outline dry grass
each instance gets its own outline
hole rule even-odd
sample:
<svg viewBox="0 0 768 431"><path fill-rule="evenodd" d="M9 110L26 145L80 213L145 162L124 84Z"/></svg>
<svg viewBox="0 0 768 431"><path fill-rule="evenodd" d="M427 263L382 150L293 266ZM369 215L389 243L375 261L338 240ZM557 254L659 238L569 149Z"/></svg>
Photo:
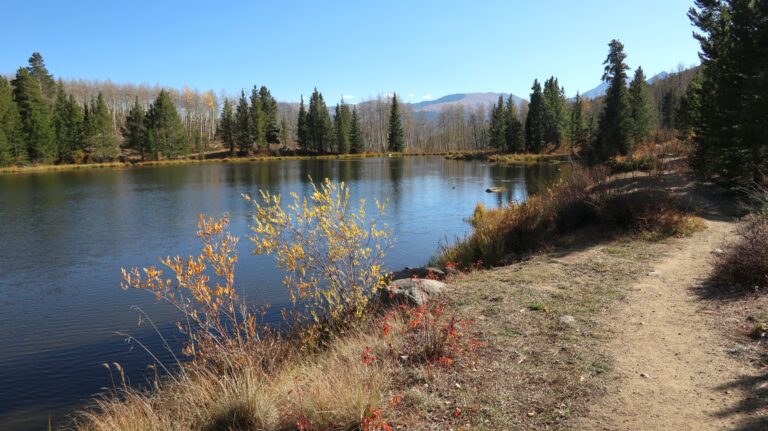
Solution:
<svg viewBox="0 0 768 431"><path fill-rule="evenodd" d="M575 169L570 177L556 184L543 193L531 197L523 203L514 203L498 209L487 209L479 204L467 222L474 228L470 235L454 244L441 249L433 260L437 264L457 263L463 265L478 262L492 266L513 262L531 252L544 249L551 245L553 239L576 228L592 224L599 224L607 228L616 228L634 233L649 239L659 239L671 236L685 236L703 228L705 223L699 218L694 216L684 203L666 190L625 190L607 176L605 168Z"/></svg>
<svg viewBox="0 0 768 431"><path fill-rule="evenodd" d="M716 281L738 286L748 291L763 290L768 286L768 219L762 214L752 214L737 228L738 240L722 245L723 253L715 254L714 261L714 277Z"/></svg>

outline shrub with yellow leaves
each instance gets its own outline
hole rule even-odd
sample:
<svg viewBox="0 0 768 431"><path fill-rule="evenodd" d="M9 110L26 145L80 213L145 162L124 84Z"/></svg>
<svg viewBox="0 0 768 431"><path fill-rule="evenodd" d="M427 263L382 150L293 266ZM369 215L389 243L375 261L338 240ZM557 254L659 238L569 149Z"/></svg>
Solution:
<svg viewBox="0 0 768 431"><path fill-rule="evenodd" d="M235 265L238 259L235 250L238 240L227 231L228 215L221 218L207 218L201 214L199 219L197 234L203 245L201 254L184 259L180 256L163 258L160 263L174 274L174 279L163 279L163 270L153 266L139 270L135 267L128 271L123 268L121 287L143 289L153 292L157 298L173 305L184 315L178 326L189 338L183 352L196 360L204 361L218 353L224 353L237 349L243 349L258 337L255 314L244 305L233 286Z"/></svg>
<svg viewBox="0 0 768 431"><path fill-rule="evenodd" d="M391 231L386 224L379 225L378 220L384 213L385 205L376 199L377 217L369 217L365 209L365 200L361 199L356 207L350 203L350 190L345 184L326 179L318 185L311 181L312 191L308 197L301 198L295 193L291 193L291 202L284 206L280 195L275 195L262 191L258 200L246 195L246 199L254 204L257 213L253 216L252 235L249 239L253 242L255 254L275 256L279 267L287 273L283 281L296 307L295 315L298 319L315 323L314 330L340 330L357 322L364 316L373 295L386 284L383 262L385 250L391 246Z"/></svg>

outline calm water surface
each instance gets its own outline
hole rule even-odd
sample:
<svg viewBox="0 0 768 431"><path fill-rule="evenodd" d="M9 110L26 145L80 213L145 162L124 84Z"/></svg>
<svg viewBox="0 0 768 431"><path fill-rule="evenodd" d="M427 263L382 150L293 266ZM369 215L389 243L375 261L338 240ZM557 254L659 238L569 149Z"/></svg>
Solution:
<svg viewBox="0 0 768 431"><path fill-rule="evenodd" d="M306 160L156 167L121 170L93 170L0 176L0 430L46 429L49 419L55 424L65 421L67 414L85 405L91 396L113 386L111 378L103 363L120 362L133 384L141 385L150 375L146 368L153 360L136 343L128 343L118 332L128 333L142 341L169 366L173 362L160 343L160 336L145 323L138 325L140 313L131 306L141 307L173 344L178 335L173 327L177 315L169 307L158 303L146 292L120 290L120 267L156 265L159 256L193 254L199 251L194 233L198 214L230 214L232 233L245 236L253 208L240 197L244 193L255 194L261 189L276 193L306 193L311 189L307 178L343 180L349 184L354 200L360 197L386 199L390 202L384 220L395 230L396 244L385 260L390 269L425 264L441 242L467 233L465 219L479 201L490 207L525 200L527 196L561 175L558 166L546 165L508 167L490 166L480 161L449 161L439 157L409 157L350 160ZM290 303L271 258L251 255L249 242L243 238L238 247L241 258L236 269L236 284L249 301L270 303L274 312L266 319L277 319L277 309ZM483 191L490 186L505 186L509 192L489 195Z"/></svg>

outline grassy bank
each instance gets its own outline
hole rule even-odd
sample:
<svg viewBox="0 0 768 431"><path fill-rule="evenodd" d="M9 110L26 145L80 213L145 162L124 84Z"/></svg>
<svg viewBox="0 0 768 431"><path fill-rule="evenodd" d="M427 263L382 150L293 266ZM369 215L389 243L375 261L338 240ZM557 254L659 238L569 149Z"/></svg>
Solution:
<svg viewBox="0 0 768 431"><path fill-rule="evenodd" d="M187 158L181 159L137 162L109 162L101 163L34 165L0 167L0 174L12 174L50 172L109 168L116 169L123 169L156 166L160 166L213 163L238 163L263 162L285 160L307 160L311 159L330 160L343 160L386 157L431 156L448 156L457 153L451 152L438 152L434 153L422 152L411 152L399 153L392 152L388 153L337 154L309 155L259 155L240 157L235 157L200 159Z"/></svg>

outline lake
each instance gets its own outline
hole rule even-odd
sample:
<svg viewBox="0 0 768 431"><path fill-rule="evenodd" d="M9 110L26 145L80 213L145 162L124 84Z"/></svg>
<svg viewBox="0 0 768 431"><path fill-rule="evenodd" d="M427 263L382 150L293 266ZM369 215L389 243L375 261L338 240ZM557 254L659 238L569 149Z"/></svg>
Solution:
<svg viewBox="0 0 768 431"><path fill-rule="evenodd" d="M247 163L212 163L111 170L89 170L0 176L0 430L47 429L49 418L54 425L88 402L91 396L115 386L105 363L120 362L133 385L142 385L150 375L151 357L135 343L126 342L124 332L138 339L169 366L173 362L156 331L146 322L138 324L143 311L172 345L178 346L174 312L169 305L158 304L149 292L121 290L119 286L121 267L157 265L159 256L197 254L199 250L195 232L199 212L216 217L229 212L231 233L242 237L248 233L253 207L240 196L245 192L255 196L260 189L282 194L293 192L304 195L312 188L307 178L342 180L349 185L353 201L365 196L373 210L373 197L389 202L384 220L394 229L396 243L385 259L390 270L425 264L441 243L465 235L469 228L464 221L479 201L490 207L522 200L561 176L560 166L546 164L527 166L494 166L482 161L450 161L437 156L338 160L290 160ZM241 237L235 285L250 302L268 302L273 308L265 319L277 321L280 307L291 304L272 257L251 255L250 241ZM492 186L506 187L505 193L487 194L485 189Z"/></svg>

